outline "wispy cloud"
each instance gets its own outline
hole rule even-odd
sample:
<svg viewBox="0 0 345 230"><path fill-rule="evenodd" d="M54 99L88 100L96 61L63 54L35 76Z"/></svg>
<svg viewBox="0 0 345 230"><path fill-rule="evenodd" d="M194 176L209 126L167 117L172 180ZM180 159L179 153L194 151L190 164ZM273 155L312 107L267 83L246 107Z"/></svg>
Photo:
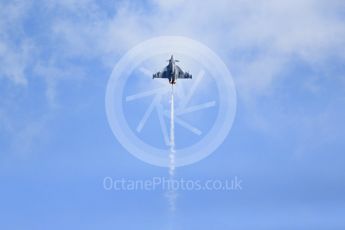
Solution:
<svg viewBox="0 0 345 230"><path fill-rule="evenodd" d="M34 51L34 45L31 39L26 36L24 32L22 23L28 15L27 14L28 10L31 5L29 2L23 2L17 1L15 2L1 3L0 5L1 9L0 14L0 61L1 65L0 72L0 78L4 77L12 81L16 84L24 86L27 84L26 68L32 61L32 54Z"/></svg>
<svg viewBox="0 0 345 230"><path fill-rule="evenodd" d="M119 57L129 48L143 40L158 35L184 35L205 43L217 52L225 61L232 70L240 97L249 105L247 109L254 109L257 96L273 92L276 80L290 67L289 63L297 58L313 69L328 68L322 63L333 58L344 60L345 38L345 25L342 14L345 10L343 1L294 0L290 1L258 1L222 0L215 2L210 0L200 1L193 0L181 1L152 0L142 4L135 1L121 1L107 2L92 0L65 0L61 1L43 1L38 4L20 1L1 3L0 22L0 80L8 79L17 86L30 87L30 81L43 81L46 87L45 94L50 109L58 107L59 81L70 80L80 81L80 74L88 77L85 63L95 62L103 64L98 68L110 69ZM34 26L27 23L35 16L36 8L40 8L41 18L45 20L45 26L36 29L37 33L27 33L27 27ZM310 86L311 80L307 77L305 84ZM319 88L313 81L313 89Z"/></svg>
<svg viewBox="0 0 345 230"><path fill-rule="evenodd" d="M50 26L46 29L58 49L50 55L61 59L71 57L78 57L83 59L102 58L106 62L114 62L105 59L111 57L118 56L130 47L144 39L157 35L171 34L184 35L201 40L227 57L230 63L240 66L240 73L246 76L252 76L255 71L260 79L267 78L262 81L253 81L260 89L264 85L269 85L272 77L285 63L285 58L293 58L297 55L306 61L313 63L333 55L344 56L345 26L340 14L345 7L338 1L323 2L311 0L277 2L273 1L217 1L217 5L211 0L201 1L166 1L154 0L144 5L140 5L135 2L120 1L104 6L93 0L78 1L70 0L58 1L47 1L42 4L52 16ZM24 66L31 61L28 54L32 52L34 41L23 33L19 32L30 8L30 4L16 2L3 6L1 25L2 37L8 37L1 40L2 62L10 63L5 75L12 75L17 82L25 82ZM13 35L10 31L14 24L16 31ZM16 63L20 68L11 68ZM9 41L20 39L19 43ZM40 57L30 56L35 59Z"/></svg>
<svg viewBox="0 0 345 230"><path fill-rule="evenodd" d="M322 2L310 0L277 2L273 1L217 1L216 5L213 1L163 1L155 0L148 3L148 7L138 5L134 2L122 2L108 6L114 10L115 14L109 14L94 2L87 1L83 8L73 1L66 1L63 5L68 11L78 10L86 8L91 10L82 11L82 19L77 20L73 17L67 17L56 20L53 25L54 36L58 38L66 52L79 56L101 58L106 62L115 63L106 58L112 58L124 52L130 47L144 39L157 35L185 35L203 41L228 59L229 63L239 68L238 78L245 91L266 91L279 71L283 71L287 60L298 57L302 60L318 67L318 63L332 56L344 57L345 29L340 13L344 8L339 1Z"/></svg>

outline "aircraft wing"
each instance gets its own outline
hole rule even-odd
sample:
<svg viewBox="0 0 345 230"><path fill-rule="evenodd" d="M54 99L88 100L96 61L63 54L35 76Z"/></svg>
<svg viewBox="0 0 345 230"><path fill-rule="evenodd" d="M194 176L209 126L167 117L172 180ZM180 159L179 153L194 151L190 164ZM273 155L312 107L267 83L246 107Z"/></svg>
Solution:
<svg viewBox="0 0 345 230"><path fill-rule="evenodd" d="M186 72L183 72L180 67L176 66L177 70L178 70L178 74L177 78L188 79L188 78L192 78L192 75Z"/></svg>
<svg viewBox="0 0 345 230"><path fill-rule="evenodd" d="M163 71L155 73L154 75L153 73L153 78L168 78L167 68L164 68Z"/></svg>

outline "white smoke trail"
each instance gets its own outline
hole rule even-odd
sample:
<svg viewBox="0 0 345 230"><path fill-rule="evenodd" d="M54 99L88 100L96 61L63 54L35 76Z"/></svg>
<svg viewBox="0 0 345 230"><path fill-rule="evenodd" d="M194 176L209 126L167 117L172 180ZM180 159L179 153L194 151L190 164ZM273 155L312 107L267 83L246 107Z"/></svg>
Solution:
<svg viewBox="0 0 345 230"><path fill-rule="evenodd" d="M174 127L174 101L173 86L171 91L170 108L170 152L169 157L170 161L169 168L169 175L172 176L174 175L175 165L175 146Z"/></svg>
<svg viewBox="0 0 345 230"><path fill-rule="evenodd" d="M170 102L170 144L169 163L169 177L171 183L172 181L173 181L175 172L175 142L174 123L174 99L173 86L172 86ZM173 187L172 189L172 182L171 185L167 195L170 208L171 211L174 212L176 204L176 200L177 194Z"/></svg>

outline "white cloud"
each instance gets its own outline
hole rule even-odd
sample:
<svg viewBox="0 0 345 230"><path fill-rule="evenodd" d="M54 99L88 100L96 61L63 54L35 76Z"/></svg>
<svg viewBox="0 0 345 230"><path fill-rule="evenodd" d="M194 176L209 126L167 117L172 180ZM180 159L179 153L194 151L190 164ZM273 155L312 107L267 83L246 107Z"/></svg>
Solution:
<svg viewBox="0 0 345 230"><path fill-rule="evenodd" d="M0 16L0 62L1 66L0 71L0 78L5 77L9 79L15 83L19 85L27 85L27 78L25 72L26 67L28 66L31 61L32 55L34 48L33 42L29 38L25 37L21 23L25 19L27 11L31 4L27 2L14 1L16 2L0 3L0 9L1 7Z"/></svg>
<svg viewBox="0 0 345 230"><path fill-rule="evenodd" d="M337 16L337 12L341 7L345 8L341 1L322 2L313 0L273 1L241 1L237 0L227 1L223 0L215 2L210 0L200 1L168 1L152 0L146 8L133 2L124 1L109 3L106 9L93 0L76 1L70 0L44 2L49 13L61 12L53 17L48 33L58 49L52 55L57 59L62 59L70 57L78 57L84 59L101 58L107 63L115 61L107 59L120 55L133 45L151 36L168 34L185 35L203 41L222 55L226 57L234 53L245 53L246 58L238 59L234 56L228 59L231 64L241 66L242 78L251 77L257 73L257 78L263 81L247 81L259 85L247 87L265 90L265 86L269 87L275 73L284 67L286 58L292 58L296 55L308 62L316 63L331 55L343 56L345 44L345 28L343 20ZM14 80L19 83L25 83L25 65L31 61L28 54L35 48L29 38L22 33L17 33L21 41L19 45L7 41L1 41L0 46L4 63L10 63L8 69L4 70L6 76L12 75ZM30 5L16 2L6 6L8 13L1 15L2 21L1 25L3 33L7 34L9 26L16 25L20 28ZM110 9L112 14L106 11Z"/></svg>
<svg viewBox="0 0 345 230"><path fill-rule="evenodd" d="M122 53L135 44L152 36L169 34L190 36L207 44L223 56L228 56L234 53L242 53L248 56L237 60L238 56L227 60L234 65L241 66L240 74L241 82L248 82L242 86L248 88L243 91L254 90L262 92L268 89L277 73L284 70L286 59L297 57L317 67L317 64L332 55L343 57L345 42L345 28L343 20L336 16L341 1L322 2L313 0L289 1L241 1L237 0L229 1L165 1L153 0L149 9L135 5L135 2L122 2L116 5L116 13L108 18L102 8L95 6L94 2L88 1L84 8L91 8L92 12L86 11L85 18L77 21L72 17L57 20L54 25L54 33L64 45L68 51L75 55L102 58L108 63L110 58ZM67 7L65 2L66 9L70 10L74 7L79 10L81 6L72 1ZM247 78L250 80L242 80L242 78ZM252 52L252 57L248 57Z"/></svg>
<svg viewBox="0 0 345 230"><path fill-rule="evenodd" d="M343 1L327 1L307 0L277 1L221 0L217 1L207 0L202 1L190 0L184 1L176 0L172 1L152 0L146 6L137 4L137 1L115 1L106 7L96 0L86 0L82 1L72 0L55 1L49 0L41 3L50 22L43 32L50 42L43 44L26 34L23 29L23 24L28 18L28 11L33 14L29 1L16 1L0 4L0 75L20 86L29 85L31 80L38 80L28 76L26 70L28 66L34 66L33 73L46 83L46 96L52 108L56 107L59 81L69 79L81 79L72 77L85 74L81 66L65 65L71 60L102 60L105 67L110 69L121 54L140 41L158 35L184 35L203 42L216 51L234 71L239 94L250 103L254 103L257 95L270 93L276 78L289 67L287 63L297 57L314 68L323 68L322 63L329 58L345 58L345 23L340 14L345 8ZM55 47L43 56L39 52L50 47Z"/></svg>

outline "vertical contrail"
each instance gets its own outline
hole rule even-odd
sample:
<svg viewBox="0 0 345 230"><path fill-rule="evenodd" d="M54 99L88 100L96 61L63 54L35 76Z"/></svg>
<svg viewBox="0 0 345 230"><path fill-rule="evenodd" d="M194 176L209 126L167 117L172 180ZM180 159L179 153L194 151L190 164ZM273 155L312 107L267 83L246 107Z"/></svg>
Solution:
<svg viewBox="0 0 345 230"><path fill-rule="evenodd" d="M173 182L175 171L175 149L174 120L174 98L173 85L171 89L170 108L170 144L169 163L169 179L171 183L170 182L169 190L167 195L170 208L170 209L173 213L175 209L176 197L177 195L175 189L174 191L172 180Z"/></svg>
<svg viewBox="0 0 345 230"><path fill-rule="evenodd" d="M169 157L170 161L169 168L169 175L173 176L174 175L175 163L175 146L174 127L174 100L173 85L171 90L170 109L170 152Z"/></svg>

